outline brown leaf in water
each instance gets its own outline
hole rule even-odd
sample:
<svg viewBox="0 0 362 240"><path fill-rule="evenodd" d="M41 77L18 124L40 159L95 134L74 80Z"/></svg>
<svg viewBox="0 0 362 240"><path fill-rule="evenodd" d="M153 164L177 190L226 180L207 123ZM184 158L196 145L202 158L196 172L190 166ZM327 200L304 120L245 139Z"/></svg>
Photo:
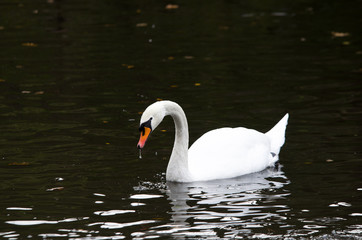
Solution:
<svg viewBox="0 0 362 240"><path fill-rule="evenodd" d="M166 10L172 10L180 8L179 7L179 5L175 4L167 4L165 7Z"/></svg>
<svg viewBox="0 0 362 240"><path fill-rule="evenodd" d="M124 64L122 64L122 66L128 69L131 69L135 67L134 65Z"/></svg>
<svg viewBox="0 0 362 240"><path fill-rule="evenodd" d="M32 42L26 42L21 44L23 45L21 46L32 47L37 47L38 45Z"/></svg>
<svg viewBox="0 0 362 240"><path fill-rule="evenodd" d="M8 164L10 166L27 166L31 164L28 162L13 162Z"/></svg>
<svg viewBox="0 0 362 240"><path fill-rule="evenodd" d="M350 35L348 32L336 32L332 31L331 33L332 37L346 37Z"/></svg>
<svg viewBox="0 0 362 240"><path fill-rule="evenodd" d="M146 23L138 23L137 22L136 27L146 27L149 25Z"/></svg>

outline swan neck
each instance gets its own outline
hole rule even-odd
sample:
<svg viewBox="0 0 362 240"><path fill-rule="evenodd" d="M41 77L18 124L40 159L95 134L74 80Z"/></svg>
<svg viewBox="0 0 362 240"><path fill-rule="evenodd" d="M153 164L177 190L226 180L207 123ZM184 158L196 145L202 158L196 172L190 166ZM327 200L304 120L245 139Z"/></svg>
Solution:
<svg viewBox="0 0 362 240"><path fill-rule="evenodd" d="M177 104L172 102L167 102L165 107L166 111L166 115L169 115L173 118L175 126L175 139L173 148L169 163L167 169L166 176L167 180L171 181L175 181L184 182L190 180L190 173L188 167L188 156L189 136L187 119L185 114L181 107Z"/></svg>

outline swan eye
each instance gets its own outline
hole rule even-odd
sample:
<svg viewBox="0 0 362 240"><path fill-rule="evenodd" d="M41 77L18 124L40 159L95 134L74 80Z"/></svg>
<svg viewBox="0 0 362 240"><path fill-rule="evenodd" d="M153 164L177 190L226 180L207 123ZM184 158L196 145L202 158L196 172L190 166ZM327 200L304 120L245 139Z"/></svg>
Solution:
<svg viewBox="0 0 362 240"><path fill-rule="evenodd" d="M139 128L139 131L143 133L141 134L144 135L145 133L145 127L150 128L152 132L151 121L153 119L152 116L149 120L141 124Z"/></svg>
<svg viewBox="0 0 362 240"><path fill-rule="evenodd" d="M139 126L139 131L142 132L142 137L145 133L145 129L142 125L140 128Z"/></svg>

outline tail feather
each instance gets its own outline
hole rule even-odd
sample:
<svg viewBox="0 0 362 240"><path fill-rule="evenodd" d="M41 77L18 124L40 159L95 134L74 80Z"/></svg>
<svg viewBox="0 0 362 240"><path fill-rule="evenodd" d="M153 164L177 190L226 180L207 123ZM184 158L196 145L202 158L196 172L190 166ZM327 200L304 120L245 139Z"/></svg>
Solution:
<svg viewBox="0 0 362 240"><path fill-rule="evenodd" d="M271 150L273 159L276 161L278 160L278 155L280 151L280 149L283 145L285 141L285 133L286 127L288 123L289 114L287 113L273 128L266 133L265 134L269 139L271 143Z"/></svg>

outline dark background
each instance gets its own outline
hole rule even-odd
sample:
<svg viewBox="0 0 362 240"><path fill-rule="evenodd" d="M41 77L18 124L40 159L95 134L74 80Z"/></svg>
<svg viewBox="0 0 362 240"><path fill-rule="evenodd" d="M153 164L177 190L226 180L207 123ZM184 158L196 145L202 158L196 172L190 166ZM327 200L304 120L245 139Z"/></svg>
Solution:
<svg viewBox="0 0 362 240"><path fill-rule="evenodd" d="M282 0L268 1L172 1L81 1L51 0L18 1L2 0L0 6L0 236L31 237L44 237L51 233L85 236L113 236L115 231L107 231L92 223L111 221L126 223L152 218L156 227L173 222L172 197L165 195L167 188L163 175L173 143L173 124L169 118L153 134L139 160L137 147L139 115L150 104L159 99L168 99L178 102L185 110L189 123L191 143L206 131L223 126L244 126L266 132L288 111L290 115L285 144L281 151L280 161L288 184L278 190L288 195L272 203L285 205L288 209L283 225L292 227L255 230L246 226L242 229L235 223L211 220L205 225L219 223L225 231L241 236L252 236L260 231L275 237L297 236L361 237L361 158L362 100L361 96L362 50L362 4L361 0L341 1ZM130 209L130 196L143 191L134 186L148 184L144 193L164 195L162 201L151 199L146 205L116 219L109 219L94 214L97 210ZM130 229L126 227L117 230L120 236L130 237L133 231L152 235L142 224ZM50 222L33 226L28 221L22 225L6 221L41 220ZM265 200L258 203L267 211L274 211ZM189 219L187 228L194 227L195 217L186 215ZM160 235L167 238L175 235L166 233ZM93 193L105 194L103 198ZM68 229L84 229L77 232ZM251 230L244 235L243 229ZM103 203L96 203L100 197Z"/></svg>

